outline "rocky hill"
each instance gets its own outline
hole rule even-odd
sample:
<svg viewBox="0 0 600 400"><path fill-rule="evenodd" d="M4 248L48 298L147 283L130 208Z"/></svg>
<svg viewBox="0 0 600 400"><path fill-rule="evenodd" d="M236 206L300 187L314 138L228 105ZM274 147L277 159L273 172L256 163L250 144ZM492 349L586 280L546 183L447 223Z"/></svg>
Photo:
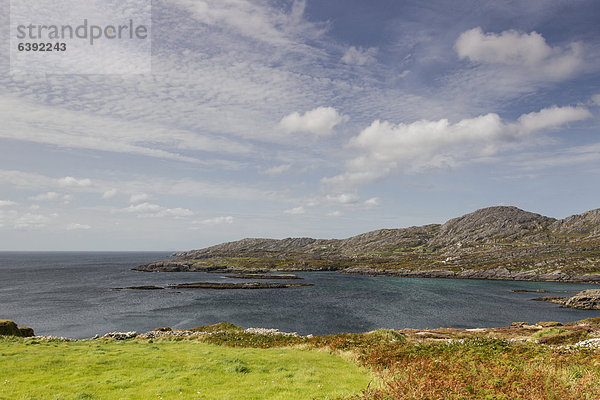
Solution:
<svg viewBox="0 0 600 400"><path fill-rule="evenodd" d="M498 206L481 209L448 221L442 225L436 224L398 229L382 229L343 239L288 238L284 239L246 239L221 244L207 248L180 253L172 260L156 262L135 268L144 271L207 271L338 270L342 272L410 276L436 276L466 278L550 280L570 280L600 282L600 209L558 220L512 207Z"/></svg>

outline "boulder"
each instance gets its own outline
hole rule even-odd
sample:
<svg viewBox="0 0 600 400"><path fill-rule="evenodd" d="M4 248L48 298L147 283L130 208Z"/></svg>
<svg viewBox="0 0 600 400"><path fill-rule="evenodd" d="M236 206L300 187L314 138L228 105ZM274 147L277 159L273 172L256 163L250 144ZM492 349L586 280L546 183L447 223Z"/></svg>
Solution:
<svg viewBox="0 0 600 400"><path fill-rule="evenodd" d="M21 333L21 336L24 337L31 337L35 336L33 328L25 326L26 327L20 327L18 328Z"/></svg>
<svg viewBox="0 0 600 400"><path fill-rule="evenodd" d="M19 327L14 321L8 320L0 320L0 336L10 336L25 337L29 337L34 336L34 332L32 328L26 327Z"/></svg>

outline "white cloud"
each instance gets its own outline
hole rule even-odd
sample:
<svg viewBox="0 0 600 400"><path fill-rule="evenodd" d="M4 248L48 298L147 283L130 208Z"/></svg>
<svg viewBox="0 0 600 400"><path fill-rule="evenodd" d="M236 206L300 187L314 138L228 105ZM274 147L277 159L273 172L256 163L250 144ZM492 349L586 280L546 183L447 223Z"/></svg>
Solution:
<svg viewBox="0 0 600 400"><path fill-rule="evenodd" d="M518 157L516 161L512 161L511 164L525 170L537 170L556 167L561 167L589 163L597 163L600 159L600 142L579 146L569 147L549 153L544 153L524 154Z"/></svg>
<svg viewBox="0 0 600 400"><path fill-rule="evenodd" d="M535 141L534 133L557 128L569 122L582 120L591 117L591 113L583 107L554 107L522 115L515 123L504 123L497 114L492 113L477 117L463 120L453 124L446 119L435 121L422 120L407 124L396 124L377 120L350 141L350 145L358 150L361 154L346 163L346 173L332 178L324 178L322 182L347 187L375 181L395 171L414 172L430 168L446 168L492 156L507 149L529 144Z"/></svg>
<svg viewBox="0 0 600 400"><path fill-rule="evenodd" d="M600 106L600 94L593 95L591 99L594 104Z"/></svg>
<svg viewBox="0 0 600 400"><path fill-rule="evenodd" d="M88 230L92 228L90 225L76 223L72 223L68 225L67 225L66 229L69 230Z"/></svg>
<svg viewBox="0 0 600 400"><path fill-rule="evenodd" d="M265 170L264 171L265 174L270 175L278 175L288 171L291 167L291 164L283 164L281 165L272 167Z"/></svg>
<svg viewBox="0 0 600 400"><path fill-rule="evenodd" d="M113 188L106 191L102 194L102 199L110 199L116 196L118 192L117 189Z"/></svg>
<svg viewBox="0 0 600 400"><path fill-rule="evenodd" d="M331 195L326 195L325 199L327 202L334 203L342 204L343 205L354 204L358 202L359 198L356 194L346 193L341 193L343 194Z"/></svg>
<svg viewBox="0 0 600 400"><path fill-rule="evenodd" d="M227 224L231 224L234 222L234 218L231 216L219 216L221 217L217 217L196 221L194 222L196 223L206 225L214 225Z"/></svg>
<svg viewBox="0 0 600 400"><path fill-rule="evenodd" d="M178 160L195 163L208 163L195 158L178 154L180 150L216 151L225 153L246 154L251 151L251 146L239 143L232 140L205 135L172 127L165 127L159 120L152 124L146 120L134 121L119 117L112 109L109 116L86 111L76 111L61 107L51 106L38 102L32 102L24 99L4 96L0 98L0 119L8 121L0 132L0 137L9 139L49 144L62 147L90 149L111 152L140 154L152 157ZM45 120L43 127L34 121Z"/></svg>
<svg viewBox="0 0 600 400"><path fill-rule="evenodd" d="M28 200L37 201L51 201L62 200L65 204L69 204L70 202L73 198L73 196L68 194L62 195L56 192L47 192L34 196L32 196L28 197Z"/></svg>
<svg viewBox="0 0 600 400"><path fill-rule="evenodd" d="M105 193L114 189L121 193L138 193L147 192L153 195L185 196L207 198L254 200L288 200L289 194L285 192L280 192L273 190L264 190L235 182L220 181L216 180L210 181L201 181L187 178L179 179L171 179L152 177L142 179L125 181L103 181L96 179L93 185L74 188L79 192L96 193ZM9 184L20 188L33 189L45 188L50 189L59 187L59 179L40 174L11 170L0 169L0 184Z"/></svg>
<svg viewBox="0 0 600 400"><path fill-rule="evenodd" d="M366 48L351 46L345 53L341 59L344 63L354 65L363 65L376 63L377 61L375 57L377 53L377 48Z"/></svg>
<svg viewBox="0 0 600 400"><path fill-rule="evenodd" d="M25 229L29 228L38 229L44 228L49 223L59 215L54 213L48 215L29 213L19 214L14 212L4 216L0 215L0 221L2 221L4 225L12 226L15 229Z"/></svg>
<svg viewBox="0 0 600 400"><path fill-rule="evenodd" d="M197 20L203 24L210 25L236 33L243 37L273 45L281 46L289 45L301 37L316 38L324 32L325 27L308 22L304 18L305 0L298 0L294 1L289 11L282 7L270 7L263 2L257 2L245 0L206 0L202 1L184 0L176 0L176 3L186 7Z"/></svg>
<svg viewBox="0 0 600 400"><path fill-rule="evenodd" d="M72 178L74 177L69 176L62 178L58 179L58 185L64 187L88 187L92 185L92 181L91 180L86 178L82 179Z"/></svg>
<svg viewBox="0 0 600 400"><path fill-rule="evenodd" d="M15 201L5 200L0 200L0 207L8 207L17 205L19 203L13 202Z"/></svg>
<svg viewBox="0 0 600 400"><path fill-rule="evenodd" d="M335 126L348 120L348 116L339 114L335 108L329 107L318 107L318 108L308 111L301 115L300 113L294 112L284 117L280 122L280 126L289 133L296 132L306 132L318 135L329 135L332 133Z"/></svg>
<svg viewBox="0 0 600 400"><path fill-rule="evenodd" d="M329 212L327 215L331 217L338 217L343 216L343 213L340 211L332 211L334 212Z"/></svg>
<svg viewBox="0 0 600 400"><path fill-rule="evenodd" d="M168 208L155 204L145 202L145 203L136 204L120 210L123 212L135 214L139 217L144 218L152 218L171 217L180 218L192 216L194 215L194 212L188 209L182 208Z"/></svg>
<svg viewBox="0 0 600 400"><path fill-rule="evenodd" d="M552 129L573 121L577 121L589 118L593 115L586 109L581 107L562 107L554 106L552 107L543 109L538 112L534 112L520 116L517 121L516 130L522 134L527 134L543 130Z"/></svg>
<svg viewBox="0 0 600 400"><path fill-rule="evenodd" d="M46 193L41 194L34 196L28 197L29 200L36 201L51 201L59 199L62 196L58 193L54 192L48 192Z"/></svg>
<svg viewBox="0 0 600 400"><path fill-rule="evenodd" d="M131 203L137 203L144 202L149 199L150 199L150 196L148 194L144 193L137 193L131 195L129 201Z"/></svg>
<svg viewBox="0 0 600 400"><path fill-rule="evenodd" d="M284 211L284 213L291 215L301 215L306 213L306 211L304 207L303 206L299 206L299 207L294 208Z"/></svg>
<svg viewBox="0 0 600 400"><path fill-rule="evenodd" d="M368 208L370 208L378 206L380 204L380 200L378 197L374 197L364 201L364 205Z"/></svg>
<svg viewBox="0 0 600 400"><path fill-rule="evenodd" d="M462 33L456 41L455 48L460 59L467 58L474 62L515 66L520 66L535 74L544 76L551 79L563 79L572 75L583 64L581 45L572 42L567 49L556 47L549 47L542 35L536 32L524 33L513 30L504 31L500 34L490 33L483 33L482 29L478 27Z"/></svg>

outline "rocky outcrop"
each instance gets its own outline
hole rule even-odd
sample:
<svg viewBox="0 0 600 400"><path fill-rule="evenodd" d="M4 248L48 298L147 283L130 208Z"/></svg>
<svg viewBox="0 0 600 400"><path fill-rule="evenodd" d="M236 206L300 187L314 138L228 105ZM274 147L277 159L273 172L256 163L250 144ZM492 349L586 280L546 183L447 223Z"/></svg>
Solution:
<svg viewBox="0 0 600 400"><path fill-rule="evenodd" d="M582 237L596 237L600 236L600 209L595 209L584 213L571 216L555 222L550 227L551 231L561 235L579 235Z"/></svg>
<svg viewBox="0 0 600 400"><path fill-rule="evenodd" d="M545 230L555 219L529 212L513 207L498 206L481 209L469 214L450 220L442 225L436 237L432 239L431 245L437 247L460 246L471 243L497 241L513 241L533 236Z"/></svg>
<svg viewBox="0 0 600 400"><path fill-rule="evenodd" d="M551 296L541 297L532 299L538 301L546 301L559 304L565 307L589 310L600 310L600 289L590 289L582 291L571 297L559 297Z"/></svg>
<svg viewBox="0 0 600 400"><path fill-rule="evenodd" d="M582 291L575 295L567 299L564 305L572 308L593 310L594 309L600 310L600 289L591 289Z"/></svg>
<svg viewBox="0 0 600 400"><path fill-rule="evenodd" d="M25 337L29 337L34 336L34 330L29 327L19 327L14 321L8 320L0 320L0 336L10 336Z"/></svg>

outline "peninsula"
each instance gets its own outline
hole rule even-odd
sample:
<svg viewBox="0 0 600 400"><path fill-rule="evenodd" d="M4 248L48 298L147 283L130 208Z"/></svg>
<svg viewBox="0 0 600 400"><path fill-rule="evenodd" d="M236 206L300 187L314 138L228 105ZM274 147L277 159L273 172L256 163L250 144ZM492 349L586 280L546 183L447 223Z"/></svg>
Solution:
<svg viewBox="0 0 600 400"><path fill-rule="evenodd" d="M279 240L250 238L221 244L203 249L177 253L174 259L154 262L133 268L140 271L163 272L193 271L231 273L266 273L276 271L337 271L343 273L395 276L546 281L562 281L600 283L600 208L559 220L508 206L497 206L481 209L441 224L395 229L382 229L343 239L288 238Z"/></svg>

